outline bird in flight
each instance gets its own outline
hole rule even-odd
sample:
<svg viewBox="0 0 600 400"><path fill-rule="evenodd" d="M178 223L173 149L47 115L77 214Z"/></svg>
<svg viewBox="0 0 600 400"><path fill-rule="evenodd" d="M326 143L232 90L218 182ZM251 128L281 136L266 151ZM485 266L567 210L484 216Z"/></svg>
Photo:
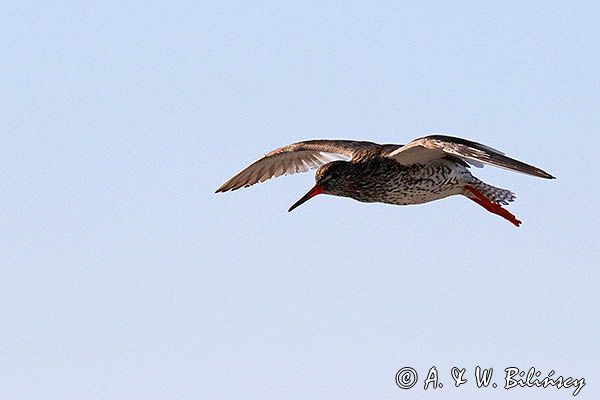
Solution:
<svg viewBox="0 0 600 400"><path fill-rule="evenodd" d="M481 167L486 164L546 179L555 179L552 175L538 168L508 157L501 152L485 145L460 138L442 135L430 135L412 141L405 145L391 144L380 144L364 141L342 140L311 140L299 142L273 150L236 174L217 189L216 193L247 187L274 177L303 172L316 168L315 186L288 209L291 211L316 195L323 194L352 198L361 202L376 202L400 205L421 204L454 195L463 195L489 211L502 217L518 227L522 222L502 206L515 199L515 195L509 190L495 187L483 182L471 174L468 168L472 166Z"/></svg>

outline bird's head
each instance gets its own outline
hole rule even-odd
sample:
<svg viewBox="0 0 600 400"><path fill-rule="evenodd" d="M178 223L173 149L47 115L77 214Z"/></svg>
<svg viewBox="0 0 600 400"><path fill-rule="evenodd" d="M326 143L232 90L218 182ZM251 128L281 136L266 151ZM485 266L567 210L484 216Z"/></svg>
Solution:
<svg viewBox="0 0 600 400"><path fill-rule="evenodd" d="M337 195L343 186L346 179L348 168L351 168L351 163L344 161L332 161L320 167L317 171L315 177L316 184L313 188L295 203L290 208L288 211L291 211L299 206L311 198L319 194L332 194Z"/></svg>

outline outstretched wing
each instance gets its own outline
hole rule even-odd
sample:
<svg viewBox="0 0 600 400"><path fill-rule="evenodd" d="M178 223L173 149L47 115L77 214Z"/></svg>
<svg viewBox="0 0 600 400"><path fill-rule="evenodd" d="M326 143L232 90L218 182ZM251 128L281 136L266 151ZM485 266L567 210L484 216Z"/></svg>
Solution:
<svg viewBox="0 0 600 400"><path fill-rule="evenodd" d="M554 177L546 172L538 168L506 156L502 152L482 144L459 138L441 135L432 135L414 140L403 146L389 151L384 155L391 158L404 165L408 165L425 162L446 157L449 155L462 159L476 166L482 163L526 174L549 179L554 179Z"/></svg>
<svg viewBox="0 0 600 400"><path fill-rule="evenodd" d="M303 172L319 167L331 161L338 160L349 160L356 157L360 151L378 145L374 143L346 140L309 140L282 147L268 153L236 174L216 190L217 193L247 187L274 177Z"/></svg>

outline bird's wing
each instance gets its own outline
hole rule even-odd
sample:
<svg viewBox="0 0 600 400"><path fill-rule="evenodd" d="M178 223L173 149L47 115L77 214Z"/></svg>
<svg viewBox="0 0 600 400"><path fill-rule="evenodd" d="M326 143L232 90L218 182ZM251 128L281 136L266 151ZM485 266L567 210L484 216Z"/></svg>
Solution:
<svg viewBox="0 0 600 400"><path fill-rule="evenodd" d="M331 161L338 160L349 160L356 156L359 151L367 148L379 146L375 143L346 140L310 140L296 143L276 149L268 153L236 174L217 189L216 193L247 187L274 177L303 172L319 167Z"/></svg>
<svg viewBox="0 0 600 400"><path fill-rule="evenodd" d="M478 166L485 164L544 178L553 179L554 177L546 172L538 168L506 156L502 152L482 144L459 138L441 135L432 135L425 137L416 139L403 146L387 151L385 156L392 158L404 165L408 165L420 163L424 163L431 160L443 158L449 155L462 159L473 165Z"/></svg>

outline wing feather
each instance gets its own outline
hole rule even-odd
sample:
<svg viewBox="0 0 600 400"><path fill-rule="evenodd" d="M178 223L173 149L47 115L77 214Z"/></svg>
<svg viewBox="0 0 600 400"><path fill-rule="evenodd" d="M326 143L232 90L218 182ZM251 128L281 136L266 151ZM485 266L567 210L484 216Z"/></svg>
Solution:
<svg viewBox="0 0 600 400"><path fill-rule="evenodd" d="M404 165L408 165L427 162L436 159L444 158L448 155L457 157L475 166L480 166L484 164L490 165L526 174L549 179L554 179L554 177L546 172L536 167L506 156L501 152L488 146L475 142L455 137L440 135L432 135L414 140L404 146L388 151L385 156L392 158Z"/></svg>
<svg viewBox="0 0 600 400"><path fill-rule="evenodd" d="M268 153L236 174L217 189L216 192L223 192L253 185L275 177L307 171L321 166L331 161L338 160L350 160L354 158L363 150L380 146L374 143L348 140L310 140L296 143L276 149Z"/></svg>

